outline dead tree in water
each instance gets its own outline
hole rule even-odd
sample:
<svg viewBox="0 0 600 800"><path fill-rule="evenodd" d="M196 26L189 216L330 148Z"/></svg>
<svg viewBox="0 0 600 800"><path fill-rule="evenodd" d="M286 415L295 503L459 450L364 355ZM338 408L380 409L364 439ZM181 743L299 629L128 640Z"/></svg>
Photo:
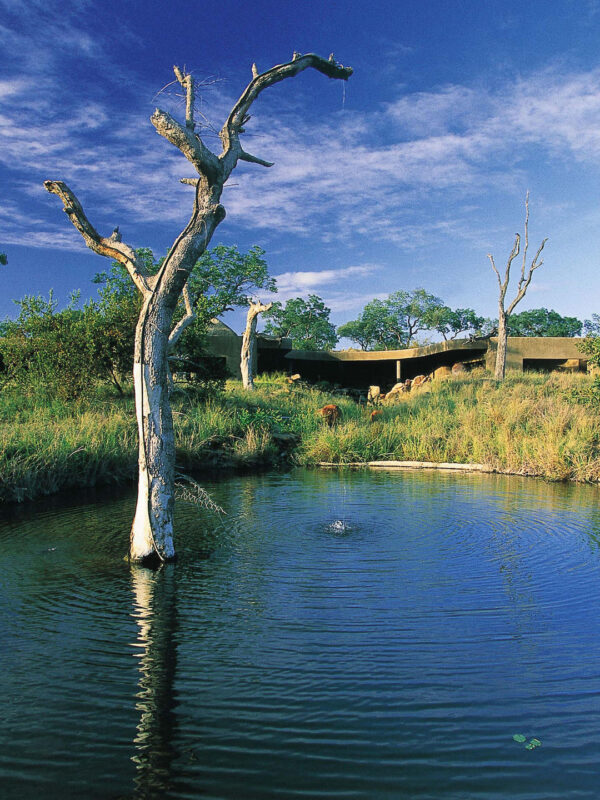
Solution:
<svg viewBox="0 0 600 800"><path fill-rule="evenodd" d="M538 260L544 248L547 238L542 241L533 260L527 270L527 253L529 244L528 237L529 211L529 192L527 192L525 204L526 208L524 231L524 242L521 272L515 297L509 306L505 309L505 299L510 278L510 271L512 263L520 252L521 237L519 233L516 234L512 251L508 259L503 280L501 278L492 255L488 254L493 269L497 277L499 288L497 349L495 371L495 380L503 380L505 375L508 331L508 320L515 307L524 297L531 282L533 272L543 264L543 260Z"/></svg>
<svg viewBox="0 0 600 800"><path fill-rule="evenodd" d="M347 80L353 71L335 62L334 58L324 59L314 54L302 55L295 53L292 60L261 73L252 65L252 79L232 109L220 133L222 151L218 156L207 148L197 132L194 114L194 81L192 75L175 67L174 72L186 95L186 117L184 125L158 108L150 119L156 131L179 149L195 168L200 177L183 181L195 186L195 199L191 220L177 238L157 273L149 275L134 249L123 242L117 228L110 237L102 237L89 221L80 203L68 186L60 181L45 181L45 188L62 200L65 212L90 248L98 254L115 260L124 265L144 299L136 329L134 363L134 381L139 439L138 500L130 538L130 558L136 561L164 561L174 557L173 528L175 466L175 448L172 416L169 399L167 358L169 349L194 318L194 309L184 293L187 280L196 262L207 247L216 228L225 217L225 210L220 202L223 186L240 160L268 167L273 164L246 152L239 139L249 118L249 108L263 90L308 68L312 68L331 78ZM187 313L173 329L173 313L183 293Z"/></svg>

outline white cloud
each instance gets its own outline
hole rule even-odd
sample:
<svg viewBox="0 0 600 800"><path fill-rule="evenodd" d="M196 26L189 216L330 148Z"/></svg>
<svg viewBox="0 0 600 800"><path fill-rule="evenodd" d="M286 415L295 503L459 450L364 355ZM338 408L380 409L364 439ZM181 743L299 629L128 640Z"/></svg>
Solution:
<svg viewBox="0 0 600 800"><path fill-rule="evenodd" d="M472 226L466 223L478 193L514 191L515 186L525 187L532 147L558 159L584 161L595 167L600 151L600 70L567 74L550 69L508 83L498 90L456 85L403 96L372 114L335 110L325 122L313 120L309 126L288 106L279 118L262 109L251 121L243 143L249 151L276 163L271 169L241 163L222 196L229 222L244 228L289 233L331 241L359 237L391 242L404 249L419 247L425 242L473 236ZM13 200L22 208L37 198L36 216L49 207L41 185L44 179L64 179L79 196L92 222L100 227L159 221L177 226L185 224L193 203L190 190L179 186L178 179L194 172L177 151L157 136L148 121L153 99L151 90L131 91L128 107L112 108L109 100L69 91L49 49L41 49L39 62L24 65L26 77L12 75L0 81L0 166L15 177ZM77 28L78 3L72 2L53 32L90 64L101 63L101 38L91 43ZM344 279L333 270L286 274L291 286L322 286L328 273ZM225 116L233 98L218 85L207 93L218 113L208 115L219 121ZM21 52L26 41L0 25L0 38ZM26 218L20 218L23 239L40 233ZM181 102L176 98L160 94L157 101L172 109ZM43 25L30 33L34 44L42 40ZM14 11L19 4L0 0ZM107 71L105 81L118 80ZM206 143L217 147L213 136ZM435 203L435 216L427 208ZM139 89L137 75L131 82Z"/></svg>
<svg viewBox="0 0 600 800"><path fill-rule="evenodd" d="M300 271L283 273L277 276L278 293L291 296L298 294L304 294L315 292L325 285L334 284L354 278L363 277L372 274L376 269L376 265L367 264L335 269L326 269L319 271Z"/></svg>

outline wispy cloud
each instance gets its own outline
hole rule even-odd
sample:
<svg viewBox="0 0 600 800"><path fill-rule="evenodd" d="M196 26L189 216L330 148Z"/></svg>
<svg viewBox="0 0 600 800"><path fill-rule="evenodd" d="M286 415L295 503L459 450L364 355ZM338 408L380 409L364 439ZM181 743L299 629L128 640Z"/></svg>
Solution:
<svg viewBox="0 0 600 800"><path fill-rule="evenodd" d="M506 83L493 90L480 86L449 85L427 92L404 94L374 112L364 113L348 108L307 124L293 103L278 117L262 107L249 124L244 146L250 151L275 162L272 170L241 163L223 195L229 222L245 229L286 232L329 242L368 237L409 249L432 241L472 236L465 222L480 191L509 191L526 186L532 147L555 160L596 164L600 153L600 70L565 73L551 68ZM57 199L45 197L41 184L47 178L65 180L80 197L92 222L100 227L155 222L175 228L185 223L191 208L191 192L177 181L193 172L173 147L155 135L148 120L154 87L142 86L140 75L124 76L105 67L101 35L93 39L80 28L81 1L66 0L62 15L45 15L41 1L34 6L41 16L36 24L15 29L0 24L0 44L6 52L27 53L18 73L8 66L0 83L0 160L13 202L21 213L3 221L2 236L41 241L40 228ZM66 50L83 60L83 71L102 67L103 91L77 91L65 81L60 54ZM323 286L329 273L343 279L335 270L286 273L289 284ZM207 114L219 124L235 97L219 85L212 92L214 113ZM129 83L133 84L118 108L112 101L110 87ZM0 6L10 15L23 14L23 4L12 0L0 0ZM56 222L47 223L48 240L55 236L60 222L66 224L56 208ZM179 98L162 94L157 101L171 108L180 104Z"/></svg>
<svg viewBox="0 0 600 800"><path fill-rule="evenodd" d="M283 273L277 276L278 294L292 296L298 294L306 294L320 290L323 286L336 284L340 281L349 281L370 275L378 268L373 264L365 264L336 269L325 269L318 271L300 271Z"/></svg>

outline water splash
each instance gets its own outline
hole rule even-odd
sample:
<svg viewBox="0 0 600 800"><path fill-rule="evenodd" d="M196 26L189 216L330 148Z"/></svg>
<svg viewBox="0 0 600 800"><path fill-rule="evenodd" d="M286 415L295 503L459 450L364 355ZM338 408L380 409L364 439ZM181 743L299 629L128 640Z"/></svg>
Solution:
<svg viewBox="0 0 600 800"><path fill-rule="evenodd" d="M341 519L337 519L327 525L326 529L331 533L338 535L345 535L352 531L352 526L346 521Z"/></svg>

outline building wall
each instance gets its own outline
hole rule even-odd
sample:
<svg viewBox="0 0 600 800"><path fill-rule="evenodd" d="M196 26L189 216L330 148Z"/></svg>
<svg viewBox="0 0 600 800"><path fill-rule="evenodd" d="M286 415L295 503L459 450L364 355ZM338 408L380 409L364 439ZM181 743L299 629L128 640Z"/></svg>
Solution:
<svg viewBox="0 0 600 800"><path fill-rule="evenodd" d="M507 355L506 368L522 371L526 367L543 369L545 365L550 369L562 366L575 369L585 369L588 361L578 348L579 339L568 337L509 337L507 341ZM497 337L490 339L486 357L486 368L494 372L497 350Z"/></svg>

